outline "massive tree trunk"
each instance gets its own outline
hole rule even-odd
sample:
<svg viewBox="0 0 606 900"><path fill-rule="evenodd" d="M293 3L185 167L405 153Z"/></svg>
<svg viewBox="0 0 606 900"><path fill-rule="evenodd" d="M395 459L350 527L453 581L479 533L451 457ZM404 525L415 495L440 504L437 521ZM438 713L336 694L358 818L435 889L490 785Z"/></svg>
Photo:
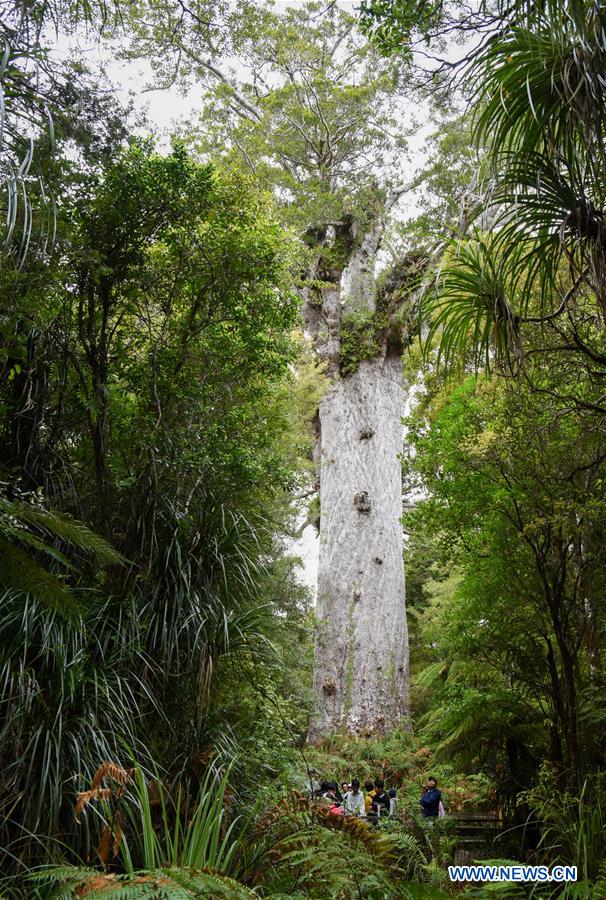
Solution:
<svg viewBox="0 0 606 900"><path fill-rule="evenodd" d="M314 677L316 705L309 733L311 742L341 729L361 736L397 727L408 712L408 647L403 556L401 451L403 443L402 418L404 402L402 382L401 340L394 336L392 323L377 325L376 356L367 354L344 374L340 352L345 316L375 313L374 267L383 227L380 222L349 255L345 278L342 268L318 269L325 286L307 299L306 316L308 329L326 363L331 383L320 405L317 430L320 501L320 547Z"/></svg>
<svg viewBox="0 0 606 900"><path fill-rule="evenodd" d="M316 650L314 680L317 709L310 732L311 740L342 727L358 735L394 727L407 712L408 654L403 561L401 466L398 456L402 446L401 418L403 406L400 356L390 355L361 362L357 371L333 384L320 405L320 430L321 452L320 493L321 508Z"/></svg>

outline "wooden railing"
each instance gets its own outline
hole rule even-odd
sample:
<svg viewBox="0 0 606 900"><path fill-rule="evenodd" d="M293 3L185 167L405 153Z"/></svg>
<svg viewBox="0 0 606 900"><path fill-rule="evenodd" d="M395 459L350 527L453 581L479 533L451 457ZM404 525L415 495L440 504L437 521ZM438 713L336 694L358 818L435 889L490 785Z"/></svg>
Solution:
<svg viewBox="0 0 606 900"><path fill-rule="evenodd" d="M457 845L462 851L475 846L484 845L491 842L502 831L504 823L503 818L498 812L473 812L455 812L450 814L450 818L454 821L457 838Z"/></svg>

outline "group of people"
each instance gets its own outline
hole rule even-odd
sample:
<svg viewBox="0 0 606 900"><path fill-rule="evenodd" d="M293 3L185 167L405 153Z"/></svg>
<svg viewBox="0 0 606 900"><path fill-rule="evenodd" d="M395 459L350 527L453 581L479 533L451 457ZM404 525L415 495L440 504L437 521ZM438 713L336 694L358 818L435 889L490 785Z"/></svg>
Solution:
<svg viewBox="0 0 606 900"><path fill-rule="evenodd" d="M397 792L393 788L386 791L382 779L378 778L364 783L364 791L361 790L359 779L353 779L350 783L342 782L340 790L337 783L324 781L314 793L316 797L321 798L329 804L329 811L336 815L355 816L376 824L383 818L396 818L398 814ZM420 801L421 809L427 824L432 824L435 818L443 816L445 811L441 801L441 792L438 788L436 780L433 776L427 779Z"/></svg>
<svg viewBox="0 0 606 900"><path fill-rule="evenodd" d="M349 783L343 782L340 790L336 782L323 782L316 794L330 804L330 811L337 815L354 816L376 822L383 816L395 817L397 812L397 800L395 788L385 792L383 780L378 778L374 781L367 781L364 785L364 793L360 788L360 783L358 779L354 779Z"/></svg>

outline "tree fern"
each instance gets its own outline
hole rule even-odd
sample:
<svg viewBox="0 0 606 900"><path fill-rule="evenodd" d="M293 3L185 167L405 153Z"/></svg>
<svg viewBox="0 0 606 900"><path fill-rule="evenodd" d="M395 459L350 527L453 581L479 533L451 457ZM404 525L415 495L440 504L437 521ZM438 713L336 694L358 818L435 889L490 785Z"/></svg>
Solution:
<svg viewBox="0 0 606 900"><path fill-rule="evenodd" d="M145 900L150 897L156 900L186 900L204 897L237 900L258 896L235 880L208 870L172 867L164 869L144 870L128 875L107 875L93 869L87 868L62 866L49 868L29 876L33 885L40 882L55 885L53 894L48 896L71 898L83 895L87 896L120 898L120 900Z"/></svg>
<svg viewBox="0 0 606 900"><path fill-rule="evenodd" d="M33 526L57 539L94 556L99 563L106 564L116 564L124 562L124 558L104 539L89 528L82 522L64 513L48 510L41 506L30 503L7 500L0 497L0 512L8 520L16 523L22 527ZM18 530L12 532L14 536L18 535Z"/></svg>

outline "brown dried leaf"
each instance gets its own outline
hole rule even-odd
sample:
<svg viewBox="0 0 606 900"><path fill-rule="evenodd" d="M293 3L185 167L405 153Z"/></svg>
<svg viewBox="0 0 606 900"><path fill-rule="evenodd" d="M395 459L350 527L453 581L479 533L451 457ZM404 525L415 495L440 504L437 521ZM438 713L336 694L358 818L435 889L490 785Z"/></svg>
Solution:
<svg viewBox="0 0 606 900"><path fill-rule="evenodd" d="M87 879L75 888L75 892L74 893L76 897L83 897L89 894L111 887L115 882L115 875L101 875Z"/></svg>
<svg viewBox="0 0 606 900"><path fill-rule="evenodd" d="M104 868L106 868L109 862L113 844L113 837L111 828L107 825L104 825L101 834L100 840L98 845L96 851Z"/></svg>
<svg viewBox="0 0 606 900"><path fill-rule="evenodd" d="M94 790L99 787L105 778L109 777L119 784L124 786L132 780L135 773L134 769L127 770L113 763L106 761L100 765L93 777L91 788Z"/></svg>
<svg viewBox="0 0 606 900"><path fill-rule="evenodd" d="M118 810L114 819L114 834L112 848L113 857L116 858L119 852L122 840L121 815Z"/></svg>
<svg viewBox="0 0 606 900"><path fill-rule="evenodd" d="M110 788L96 788L91 790L78 793L76 796L76 803L74 811L74 815L77 822L80 823L80 816L83 811L89 802L100 799L105 800L109 800L112 792Z"/></svg>

